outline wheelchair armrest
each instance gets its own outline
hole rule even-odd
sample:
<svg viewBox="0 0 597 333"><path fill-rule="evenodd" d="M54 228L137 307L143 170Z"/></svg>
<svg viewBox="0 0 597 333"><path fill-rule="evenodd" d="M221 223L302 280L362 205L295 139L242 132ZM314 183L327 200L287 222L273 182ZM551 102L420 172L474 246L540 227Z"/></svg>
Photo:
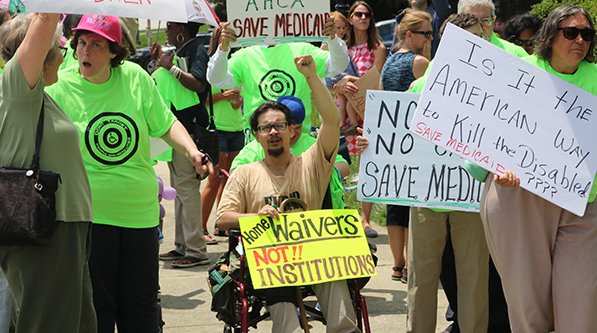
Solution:
<svg viewBox="0 0 597 333"><path fill-rule="evenodd" d="M237 238L235 237L237 237L241 235L241 233L240 229L229 229L228 232L229 236Z"/></svg>

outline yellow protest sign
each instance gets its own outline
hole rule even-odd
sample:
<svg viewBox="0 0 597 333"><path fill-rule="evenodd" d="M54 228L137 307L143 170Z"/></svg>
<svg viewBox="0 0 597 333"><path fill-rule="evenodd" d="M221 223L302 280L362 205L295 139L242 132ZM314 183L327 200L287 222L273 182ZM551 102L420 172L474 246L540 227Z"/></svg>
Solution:
<svg viewBox="0 0 597 333"><path fill-rule="evenodd" d="M239 219L243 243L254 288L258 289L278 287L307 285L332 281L372 276L376 275L375 266L357 210L314 210L280 215L280 221L267 216L256 216Z"/></svg>

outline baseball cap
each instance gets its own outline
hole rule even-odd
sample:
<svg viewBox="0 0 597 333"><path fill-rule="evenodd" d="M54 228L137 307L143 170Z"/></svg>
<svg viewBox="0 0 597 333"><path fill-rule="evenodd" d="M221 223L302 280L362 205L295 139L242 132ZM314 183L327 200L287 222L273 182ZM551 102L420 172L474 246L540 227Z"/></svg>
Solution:
<svg viewBox="0 0 597 333"><path fill-rule="evenodd" d="M117 17L112 16L100 15L83 15L77 27L71 30L83 30L92 32L104 37L110 41L120 44L122 39L122 33L121 26L119 22Z"/></svg>
<svg viewBox="0 0 597 333"><path fill-rule="evenodd" d="M303 102L299 98L292 96L288 95L279 97L277 101L283 104L289 108L291 112L291 116L299 119L295 122L292 123L295 125L300 124L304 121L305 115L305 108Z"/></svg>

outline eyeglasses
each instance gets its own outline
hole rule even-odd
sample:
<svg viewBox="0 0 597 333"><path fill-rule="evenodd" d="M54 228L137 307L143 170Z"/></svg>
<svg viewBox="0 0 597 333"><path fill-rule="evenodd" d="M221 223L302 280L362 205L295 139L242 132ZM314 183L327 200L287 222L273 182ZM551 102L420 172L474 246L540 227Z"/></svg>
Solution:
<svg viewBox="0 0 597 333"><path fill-rule="evenodd" d="M593 40L596 34L596 31L589 28L580 29L575 27L559 27L558 29L563 31L563 37L569 40L574 40L578 37L579 33L584 41L588 41L589 42Z"/></svg>
<svg viewBox="0 0 597 333"><path fill-rule="evenodd" d="M419 34L423 35L426 39L430 39L429 38L432 34L434 32L430 31L411 31L412 33Z"/></svg>
<svg viewBox="0 0 597 333"><path fill-rule="evenodd" d="M67 54L67 48L60 46L59 48L63 58L65 58Z"/></svg>
<svg viewBox="0 0 597 333"><path fill-rule="evenodd" d="M480 20L483 25L488 25L486 26L492 25L496 18L496 16L493 16L489 17L481 18Z"/></svg>
<svg viewBox="0 0 597 333"><path fill-rule="evenodd" d="M272 124L261 125L257 127L258 131L263 134L267 134L270 133L271 129L274 128L278 132L286 130L288 127L288 123L286 122L279 122L272 125Z"/></svg>
<svg viewBox="0 0 597 333"><path fill-rule="evenodd" d="M365 19L370 19L372 17L372 13L370 12L366 12L356 11L351 14L351 17L355 16L360 19L361 18L364 16Z"/></svg>
<svg viewBox="0 0 597 333"><path fill-rule="evenodd" d="M512 42L517 45L521 46L532 47L534 46L534 40L532 39L527 40L513 39Z"/></svg>

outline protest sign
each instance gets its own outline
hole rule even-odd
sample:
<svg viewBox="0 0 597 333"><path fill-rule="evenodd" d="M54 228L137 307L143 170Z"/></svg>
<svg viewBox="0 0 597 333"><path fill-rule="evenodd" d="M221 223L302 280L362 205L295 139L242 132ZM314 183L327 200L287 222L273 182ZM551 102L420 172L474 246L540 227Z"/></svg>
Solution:
<svg viewBox="0 0 597 333"><path fill-rule="evenodd" d="M159 138L149 137L150 143L150 158L152 159L170 149L170 147L163 139Z"/></svg>
<svg viewBox="0 0 597 333"><path fill-rule="evenodd" d="M362 119L364 120L367 91L370 90L378 90L380 86L380 74L376 66L374 66L369 70L361 77L357 80L354 84L359 88L357 92L352 94L346 94L347 99L350 104Z"/></svg>
<svg viewBox="0 0 597 333"><path fill-rule="evenodd" d="M413 135L409 130L409 125L417 107L420 94L369 90L367 98L363 135L369 140L369 147L362 152L359 170L359 184L357 190L357 200L388 204L467 211L478 211L483 184L474 179L466 170L462 159L433 144ZM439 138L431 134L427 134L432 141Z"/></svg>
<svg viewBox="0 0 597 333"><path fill-rule="evenodd" d="M230 26L235 32L238 39L235 43L231 43L231 47L241 47L259 44L267 45L280 43L297 42L320 41L324 39L322 34L325 23L329 15L330 1L311 0L227 0L227 13Z"/></svg>
<svg viewBox="0 0 597 333"><path fill-rule="evenodd" d="M258 289L280 287L308 285L332 281L372 276L376 275L375 266L357 210L314 210L293 213L280 214L280 220L275 220L269 216L256 216L239 219L243 243L254 288Z"/></svg>
<svg viewBox="0 0 597 333"><path fill-rule="evenodd" d="M496 174L502 174L506 170L512 170L519 178L522 187L579 216L583 216L597 167L597 154L590 153L597 141L596 120L591 108L597 105L596 96L536 67L461 29L451 25L445 31L410 128L412 132Z"/></svg>
<svg viewBox="0 0 597 333"><path fill-rule="evenodd" d="M161 20L179 22L187 22L187 15L184 0L27 0L27 11L32 12L64 13L75 14L94 14L125 17Z"/></svg>

